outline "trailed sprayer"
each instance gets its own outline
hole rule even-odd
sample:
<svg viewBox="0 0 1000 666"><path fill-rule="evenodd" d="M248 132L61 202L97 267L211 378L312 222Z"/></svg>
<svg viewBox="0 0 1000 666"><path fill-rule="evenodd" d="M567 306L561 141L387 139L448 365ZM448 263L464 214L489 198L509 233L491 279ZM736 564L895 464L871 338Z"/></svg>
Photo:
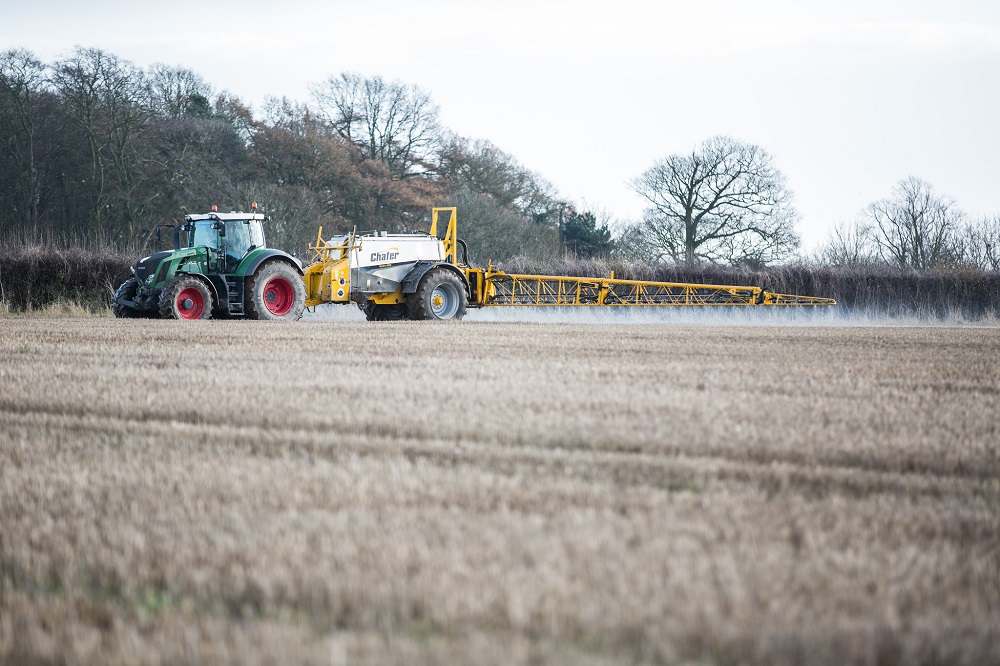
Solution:
<svg viewBox="0 0 1000 666"><path fill-rule="evenodd" d="M303 270L307 308L327 303L357 304L370 320L413 319L461 319L469 308L533 306L609 307L664 306L810 306L836 305L834 299L773 293L757 287L645 281L616 279L612 273L607 277L579 277L512 274L496 269L490 261L485 268L470 265L467 247L457 235L457 208L434 208L429 234L354 233L323 240L321 227L313 251L312 263Z"/></svg>

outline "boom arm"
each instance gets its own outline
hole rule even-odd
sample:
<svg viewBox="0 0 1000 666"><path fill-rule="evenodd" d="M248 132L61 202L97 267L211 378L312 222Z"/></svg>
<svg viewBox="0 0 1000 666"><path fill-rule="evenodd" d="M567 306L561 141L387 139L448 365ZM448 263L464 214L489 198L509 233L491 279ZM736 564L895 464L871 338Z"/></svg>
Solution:
<svg viewBox="0 0 1000 666"><path fill-rule="evenodd" d="M615 279L613 271L610 278L589 278L509 274L489 268L484 274L485 287L482 291L481 306L738 306L761 305L836 305L835 299L776 294L754 287L684 283L673 283Z"/></svg>

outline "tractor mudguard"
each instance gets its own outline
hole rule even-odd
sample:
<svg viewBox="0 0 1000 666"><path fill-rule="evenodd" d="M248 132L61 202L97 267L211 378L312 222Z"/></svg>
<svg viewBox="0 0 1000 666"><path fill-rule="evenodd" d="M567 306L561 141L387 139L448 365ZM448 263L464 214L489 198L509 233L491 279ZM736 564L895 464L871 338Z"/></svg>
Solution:
<svg viewBox="0 0 1000 666"><path fill-rule="evenodd" d="M439 262L422 262L416 263L412 270L409 272L401 283L401 292L404 294L412 294L416 292L421 280L426 273L435 268L440 267L451 271L459 277L467 293L467 297L471 297L471 291L464 272L451 264Z"/></svg>
<svg viewBox="0 0 1000 666"><path fill-rule="evenodd" d="M184 248L180 250L171 252L170 256L161 261L160 265L156 272L154 280L154 286L160 289L165 288L167 283L179 274L203 275L207 260L205 251L201 248Z"/></svg>
<svg viewBox="0 0 1000 666"><path fill-rule="evenodd" d="M218 308L228 308L228 288L226 284L224 276L217 274L202 276L206 278L213 293L213 301Z"/></svg>
<svg viewBox="0 0 1000 666"><path fill-rule="evenodd" d="M227 294L225 284L218 275L206 275L198 273L183 271L177 271L174 275L172 279L182 275L186 275L198 279L208 287L212 297L213 302L218 304L223 302L220 299L220 294ZM216 283L217 279L221 284L222 288L221 291Z"/></svg>
<svg viewBox="0 0 1000 666"><path fill-rule="evenodd" d="M282 251L271 248L263 248L252 252L241 262L235 273L236 276L244 277L253 275L260 266L265 262L271 260L276 260L290 264L301 276L303 273L300 262L290 255Z"/></svg>

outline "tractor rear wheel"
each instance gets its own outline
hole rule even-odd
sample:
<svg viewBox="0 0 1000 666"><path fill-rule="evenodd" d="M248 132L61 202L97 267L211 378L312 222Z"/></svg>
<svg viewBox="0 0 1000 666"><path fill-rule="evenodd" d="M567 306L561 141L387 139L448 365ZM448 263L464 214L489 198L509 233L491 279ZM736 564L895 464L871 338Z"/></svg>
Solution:
<svg viewBox="0 0 1000 666"><path fill-rule="evenodd" d="M113 313L116 318L139 318L144 316L144 313L136 309L121 303L122 300L130 301L134 301L138 288L138 281L134 278L128 278L125 282L120 285L116 291L112 300L112 309Z"/></svg>
<svg viewBox="0 0 1000 666"><path fill-rule="evenodd" d="M263 265L247 282L247 292L246 313L248 318L253 319L296 321L301 318L305 307L305 287L302 278L295 269L288 264L281 261L272 261Z"/></svg>
<svg viewBox="0 0 1000 666"><path fill-rule="evenodd" d="M467 307L467 297L465 287L459 277L449 270L439 268L430 271L422 279L415 293L410 296L407 303L410 318L417 320L438 320L461 319L465 316Z"/></svg>
<svg viewBox="0 0 1000 666"><path fill-rule="evenodd" d="M159 310L161 317L169 319L197 320L210 318L213 306L211 293L206 285L198 278L187 275L182 275L169 282L161 294L159 302Z"/></svg>

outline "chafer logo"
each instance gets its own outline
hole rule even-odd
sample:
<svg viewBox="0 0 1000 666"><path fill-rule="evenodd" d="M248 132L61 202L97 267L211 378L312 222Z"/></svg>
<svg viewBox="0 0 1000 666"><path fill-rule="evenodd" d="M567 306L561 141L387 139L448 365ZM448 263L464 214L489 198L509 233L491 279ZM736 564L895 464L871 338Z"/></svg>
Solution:
<svg viewBox="0 0 1000 666"><path fill-rule="evenodd" d="M398 248L391 248L384 252L372 252L370 260L372 262L387 262L392 261L398 258L399 254Z"/></svg>

